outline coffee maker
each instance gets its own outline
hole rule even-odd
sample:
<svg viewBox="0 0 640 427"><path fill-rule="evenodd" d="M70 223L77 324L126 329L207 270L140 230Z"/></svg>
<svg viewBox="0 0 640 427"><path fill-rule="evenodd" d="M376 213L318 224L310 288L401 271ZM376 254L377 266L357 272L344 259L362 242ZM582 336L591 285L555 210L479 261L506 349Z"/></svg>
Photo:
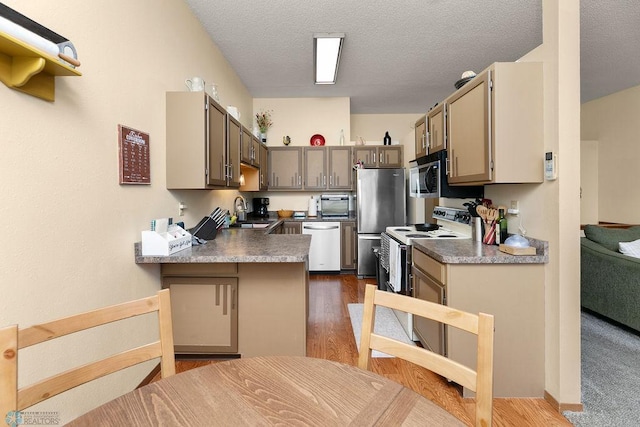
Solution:
<svg viewBox="0 0 640 427"><path fill-rule="evenodd" d="M269 198L254 198L253 200L254 214L255 216L260 217L268 217L269 213L268 212Z"/></svg>

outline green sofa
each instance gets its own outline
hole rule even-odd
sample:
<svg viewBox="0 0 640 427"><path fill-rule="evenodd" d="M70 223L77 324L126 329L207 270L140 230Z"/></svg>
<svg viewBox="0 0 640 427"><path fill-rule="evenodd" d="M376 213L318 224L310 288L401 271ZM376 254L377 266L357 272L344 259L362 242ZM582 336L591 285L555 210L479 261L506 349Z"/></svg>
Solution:
<svg viewBox="0 0 640 427"><path fill-rule="evenodd" d="M588 224L584 229L585 237L581 237L581 305L585 308L625 325L640 332L640 259L621 254L618 250L618 242L628 242L640 239L640 226L636 226L625 229L606 228Z"/></svg>

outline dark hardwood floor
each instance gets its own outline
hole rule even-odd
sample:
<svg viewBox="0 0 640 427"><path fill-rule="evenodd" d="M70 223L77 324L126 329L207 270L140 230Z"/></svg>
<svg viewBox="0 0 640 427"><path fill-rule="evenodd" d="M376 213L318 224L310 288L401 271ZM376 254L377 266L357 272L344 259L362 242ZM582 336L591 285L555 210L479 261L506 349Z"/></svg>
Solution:
<svg viewBox="0 0 640 427"><path fill-rule="evenodd" d="M358 352L351 326L347 304L363 301L365 284L373 281L364 279L358 279L353 275L311 275L310 280L309 298L310 304L309 311L307 345L307 356L328 359L352 365L357 365ZM435 402L468 424L472 425L474 407L472 401L462 398L456 386L452 385L441 377L425 369L396 358L373 358L371 369L377 373L400 383ZM495 398L494 403L494 426L572 426L568 421L543 399L511 399ZM194 368L215 361L178 360L176 364L178 372Z"/></svg>

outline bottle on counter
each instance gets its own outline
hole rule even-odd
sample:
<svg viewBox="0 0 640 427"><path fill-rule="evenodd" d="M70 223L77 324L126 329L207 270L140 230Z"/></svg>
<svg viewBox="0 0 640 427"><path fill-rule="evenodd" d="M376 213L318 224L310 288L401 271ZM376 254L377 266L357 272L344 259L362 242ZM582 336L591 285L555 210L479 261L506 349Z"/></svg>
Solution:
<svg viewBox="0 0 640 427"><path fill-rule="evenodd" d="M508 237L508 225L507 220L505 216L505 210L500 207L498 219L496 225L496 245L500 245L500 244L505 242Z"/></svg>

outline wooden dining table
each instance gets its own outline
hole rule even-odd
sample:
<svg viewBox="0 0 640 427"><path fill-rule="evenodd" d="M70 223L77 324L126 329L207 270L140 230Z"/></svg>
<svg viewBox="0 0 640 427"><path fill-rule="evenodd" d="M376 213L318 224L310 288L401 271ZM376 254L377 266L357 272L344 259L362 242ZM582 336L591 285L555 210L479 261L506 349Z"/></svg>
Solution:
<svg viewBox="0 0 640 427"><path fill-rule="evenodd" d="M245 358L211 364L175 375L144 386L115 399L81 416L67 425L74 426L256 426L279 425L312 426L378 425L435 426L463 426L462 422L431 401L398 383L371 372L337 362L307 357L274 356Z"/></svg>

